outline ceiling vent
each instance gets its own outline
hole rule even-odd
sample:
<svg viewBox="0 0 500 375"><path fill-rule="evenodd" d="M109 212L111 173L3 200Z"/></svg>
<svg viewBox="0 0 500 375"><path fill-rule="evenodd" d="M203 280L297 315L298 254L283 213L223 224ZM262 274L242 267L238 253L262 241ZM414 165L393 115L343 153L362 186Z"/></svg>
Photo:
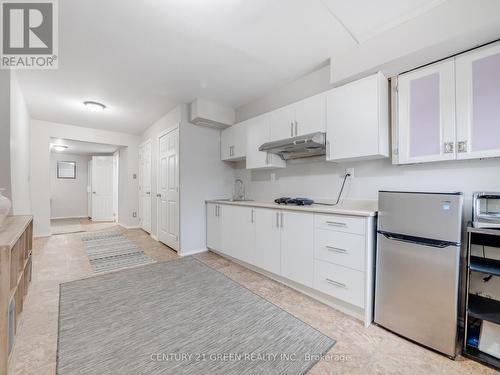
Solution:
<svg viewBox="0 0 500 375"><path fill-rule="evenodd" d="M197 125L221 129L229 127L235 123L235 109L207 100L198 98L190 104L190 122Z"/></svg>

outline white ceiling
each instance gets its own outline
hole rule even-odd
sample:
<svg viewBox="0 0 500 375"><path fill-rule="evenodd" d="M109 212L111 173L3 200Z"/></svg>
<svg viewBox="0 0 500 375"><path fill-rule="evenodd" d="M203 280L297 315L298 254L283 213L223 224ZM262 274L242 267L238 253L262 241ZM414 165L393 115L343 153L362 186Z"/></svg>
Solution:
<svg viewBox="0 0 500 375"><path fill-rule="evenodd" d="M269 91L285 84L324 64L330 58L359 47L364 40L439 6L443 0L175 0L87 0L83 1L59 1L59 69L54 71L19 71L19 78L32 118L138 134L177 104L190 102L197 97L202 97L235 107L248 103ZM103 113L89 113L82 104L86 99L104 103L108 107Z"/></svg>
<svg viewBox="0 0 500 375"><path fill-rule="evenodd" d="M118 150L119 146L113 145L104 144L87 142L64 139L56 138L50 138L51 145L55 144L68 146L67 150L61 151L56 151L51 148L51 152L63 154L82 155L94 155L111 154Z"/></svg>

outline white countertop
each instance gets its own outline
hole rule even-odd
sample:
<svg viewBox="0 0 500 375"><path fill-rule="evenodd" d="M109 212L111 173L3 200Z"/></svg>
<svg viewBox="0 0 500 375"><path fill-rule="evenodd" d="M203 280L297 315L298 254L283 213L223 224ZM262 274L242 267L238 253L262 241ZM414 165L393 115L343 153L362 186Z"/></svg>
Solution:
<svg viewBox="0 0 500 375"><path fill-rule="evenodd" d="M360 216L374 216L377 214L378 206L378 202L375 200L353 200L347 199L343 200L337 205L331 206L316 204L309 206L279 205L273 202L245 201L240 201L220 200L214 199L216 200L207 200L206 203L210 203L241 206L254 207L268 208L318 213Z"/></svg>

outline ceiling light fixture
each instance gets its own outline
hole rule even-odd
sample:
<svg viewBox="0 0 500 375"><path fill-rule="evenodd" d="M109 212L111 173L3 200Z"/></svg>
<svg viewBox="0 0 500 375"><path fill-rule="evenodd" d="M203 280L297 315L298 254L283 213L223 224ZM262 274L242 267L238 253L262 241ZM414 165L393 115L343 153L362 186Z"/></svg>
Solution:
<svg viewBox="0 0 500 375"><path fill-rule="evenodd" d="M92 112L101 112L107 107L103 104L98 102L92 101L85 101L83 104Z"/></svg>
<svg viewBox="0 0 500 375"><path fill-rule="evenodd" d="M57 152L61 152L66 150L67 148L68 150L68 146L59 144L54 144L53 146L52 144L52 149Z"/></svg>

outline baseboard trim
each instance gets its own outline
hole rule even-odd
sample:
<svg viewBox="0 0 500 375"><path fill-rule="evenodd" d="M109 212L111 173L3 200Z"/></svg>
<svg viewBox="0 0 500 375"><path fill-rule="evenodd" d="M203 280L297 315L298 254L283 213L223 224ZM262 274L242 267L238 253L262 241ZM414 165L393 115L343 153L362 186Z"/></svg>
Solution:
<svg viewBox="0 0 500 375"><path fill-rule="evenodd" d="M143 229L139 226L129 226L124 224L118 223L117 224L126 229Z"/></svg>
<svg viewBox="0 0 500 375"><path fill-rule="evenodd" d="M152 239L158 242L159 242L159 241L156 235L155 235L151 233L150 236Z"/></svg>
<svg viewBox="0 0 500 375"><path fill-rule="evenodd" d="M65 217L51 217L50 220L54 220L69 219L86 219L89 217L87 216L69 216Z"/></svg>
<svg viewBox="0 0 500 375"><path fill-rule="evenodd" d="M52 234L36 234L32 236L35 238L43 238L52 236Z"/></svg>
<svg viewBox="0 0 500 375"><path fill-rule="evenodd" d="M189 251L184 251L178 252L178 255L182 257L190 256L193 255L203 253L208 251L208 249L206 248L202 249L198 249Z"/></svg>

